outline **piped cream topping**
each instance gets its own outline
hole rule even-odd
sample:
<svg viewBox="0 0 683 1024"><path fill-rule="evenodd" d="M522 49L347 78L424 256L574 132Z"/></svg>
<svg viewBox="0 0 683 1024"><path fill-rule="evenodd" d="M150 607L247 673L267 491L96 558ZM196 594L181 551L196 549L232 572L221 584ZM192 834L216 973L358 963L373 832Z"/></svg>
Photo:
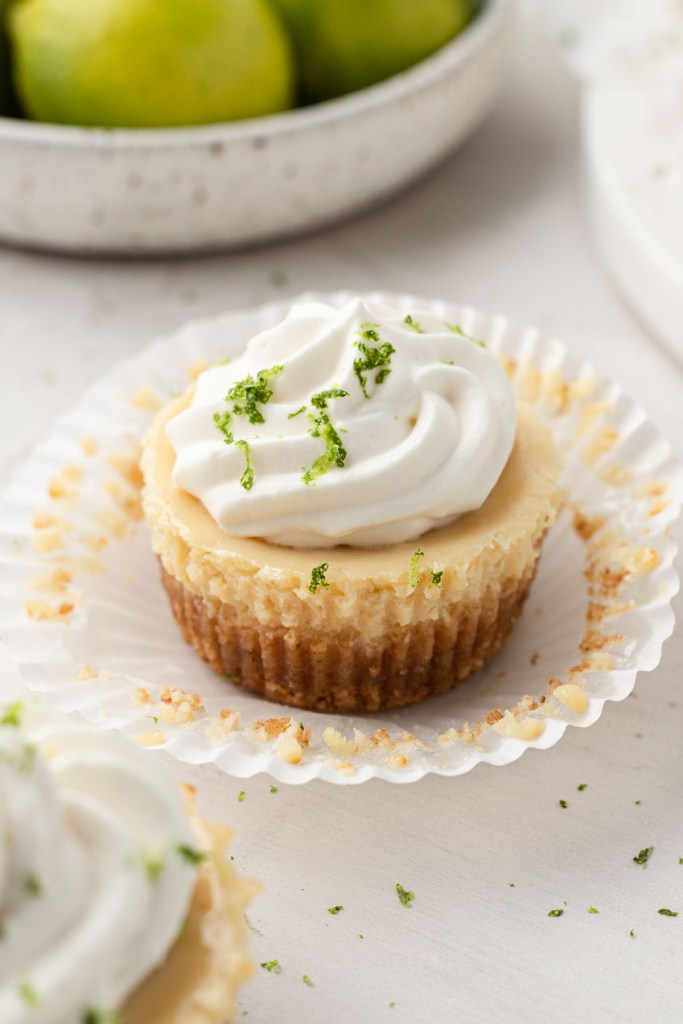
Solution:
<svg viewBox="0 0 683 1024"><path fill-rule="evenodd" d="M252 338L239 358L209 369L199 377L190 406L170 421L165 429L175 455L174 484L198 498L219 526L235 537L252 537L300 548L345 544L358 547L384 546L411 540L481 506L494 487L510 455L515 436L516 410L512 389L500 364L482 345L453 326L417 310L405 319L378 315L357 298L339 309L318 303L294 306L283 323Z"/></svg>
<svg viewBox="0 0 683 1024"><path fill-rule="evenodd" d="M0 730L0 1010L2 1024L83 1024L90 1020L108 1020L140 982L163 961L176 938L187 913L197 873L196 841L176 787L139 751L121 737L67 721L56 721L43 711L14 709L5 714Z"/></svg>

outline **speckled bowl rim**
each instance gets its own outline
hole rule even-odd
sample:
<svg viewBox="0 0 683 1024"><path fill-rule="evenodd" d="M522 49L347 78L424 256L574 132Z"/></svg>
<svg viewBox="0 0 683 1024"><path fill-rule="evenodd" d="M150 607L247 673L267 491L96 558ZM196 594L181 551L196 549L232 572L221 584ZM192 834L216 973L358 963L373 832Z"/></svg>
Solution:
<svg viewBox="0 0 683 1024"><path fill-rule="evenodd" d="M151 148L172 148L189 144L203 144L235 142L302 132L324 125L354 118L361 112L391 104L436 82L453 68L463 64L496 35L517 0L484 0L482 8L470 23L448 43L433 54L404 71L367 88L327 101L277 114L237 121L184 127L132 129L71 126L29 121L0 116L0 140L28 144L61 145L76 148L81 146L105 150L120 148L142 149Z"/></svg>

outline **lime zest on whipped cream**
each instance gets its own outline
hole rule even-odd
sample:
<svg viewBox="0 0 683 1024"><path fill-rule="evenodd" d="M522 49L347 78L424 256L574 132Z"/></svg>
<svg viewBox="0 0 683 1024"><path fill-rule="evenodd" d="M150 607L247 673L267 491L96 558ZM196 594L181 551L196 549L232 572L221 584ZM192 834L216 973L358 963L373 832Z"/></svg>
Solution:
<svg viewBox="0 0 683 1024"><path fill-rule="evenodd" d="M22 745L20 753L13 753L0 751L0 759L21 774L30 774L35 766L37 757L37 751L35 746L31 742L26 742Z"/></svg>
<svg viewBox="0 0 683 1024"><path fill-rule="evenodd" d="M279 960L272 960L268 961L262 962L260 964L261 967L271 973L281 973L281 966Z"/></svg>
<svg viewBox="0 0 683 1024"><path fill-rule="evenodd" d="M644 867L648 862L654 850L654 847L644 848L645 849L640 850L638 854L632 858L635 863Z"/></svg>
<svg viewBox="0 0 683 1024"><path fill-rule="evenodd" d="M82 1012L81 1024L120 1024L121 1017L117 1011L113 1010L104 1010L90 1007Z"/></svg>
<svg viewBox="0 0 683 1024"><path fill-rule="evenodd" d="M235 440L232 429L232 422L235 417L246 416L250 424L264 424L265 419L259 406L267 404L272 396L273 392L268 383L283 371L283 365L277 365L258 371L255 378L249 374L230 388L224 400L233 403L232 409L214 413L214 422L217 428L223 435L226 444L233 444L245 452L246 467L240 479L241 486L246 490L251 490L254 483L254 472L250 445L245 439Z"/></svg>
<svg viewBox="0 0 683 1024"><path fill-rule="evenodd" d="M675 917L679 916L679 911L673 911L667 908L661 908L657 911L659 915L671 917Z"/></svg>
<svg viewBox="0 0 683 1024"><path fill-rule="evenodd" d="M419 546L411 557L409 569L409 586L414 589L418 584L420 580L419 562L424 556L424 552Z"/></svg>
<svg viewBox="0 0 683 1024"><path fill-rule="evenodd" d="M41 1000L35 988L30 981L24 980L19 985L18 991L21 999L28 1007L35 1009L41 1005Z"/></svg>
<svg viewBox="0 0 683 1024"><path fill-rule="evenodd" d="M35 874L31 872L24 877L23 884L23 890L29 897L36 898L43 894L43 886L39 878Z"/></svg>
<svg viewBox="0 0 683 1024"><path fill-rule="evenodd" d="M246 467L240 479L241 486L246 490L251 490L254 482L254 471L250 445L246 440L242 439L234 442L235 446L243 450L245 457Z"/></svg>
<svg viewBox="0 0 683 1024"><path fill-rule="evenodd" d="M265 419L258 406L267 404L272 396L272 390L268 385L271 380L283 372L283 365L276 365L258 372L255 379L249 374L242 380L235 383L229 390L225 400L233 402L232 415L237 416L246 416L251 424L264 423ZM242 400L244 404L238 404Z"/></svg>
<svg viewBox="0 0 683 1024"><path fill-rule="evenodd" d="M376 385L382 384L387 378L391 372L390 365L391 357L397 350L388 342L382 342L378 330L378 323L366 322L361 325L357 333L360 339L353 344L359 349L363 357L354 359L353 368L366 400L371 397L367 391L367 376L370 371L378 370L374 380ZM379 347L371 347L369 343L375 344Z"/></svg>
<svg viewBox="0 0 683 1024"><path fill-rule="evenodd" d="M142 861L148 880L151 884L155 884L161 876L166 866L164 858L154 851L142 851Z"/></svg>
<svg viewBox="0 0 683 1024"><path fill-rule="evenodd" d="M404 319L404 323L417 333L422 334L426 333L418 321L414 320L411 314L407 314Z"/></svg>
<svg viewBox="0 0 683 1024"><path fill-rule="evenodd" d="M440 589L442 585L442 579L444 570L431 570L431 581L430 586L435 587Z"/></svg>
<svg viewBox="0 0 683 1024"><path fill-rule="evenodd" d="M311 572L311 579L308 590L313 594L316 594L320 586L327 588L329 585L326 580L326 573L329 569L329 565L327 562L323 562L318 566L313 568Z"/></svg>
<svg viewBox="0 0 683 1024"><path fill-rule="evenodd" d="M444 321L445 325L450 332L455 334L468 340L480 347L486 349L486 344L484 340L475 338L464 331L460 325L448 323L449 322Z"/></svg>
<svg viewBox="0 0 683 1024"><path fill-rule="evenodd" d="M208 855L206 852L198 850L186 844L178 844L175 848L180 857L191 866L197 867L207 859Z"/></svg>
<svg viewBox="0 0 683 1024"><path fill-rule="evenodd" d="M24 707L22 701L15 701L5 707L4 711L0 719L0 725L5 726L18 727L21 723Z"/></svg>
<svg viewBox="0 0 683 1024"><path fill-rule="evenodd" d="M315 438L321 437L325 444L325 451L308 468L304 468L302 480L308 485L314 485L317 478L336 467L343 468L347 457L347 452L342 443L341 438L330 418L327 409L329 400L346 397L349 393L335 386L327 390L313 395L310 400L317 413L310 413L309 418L313 425L309 431L310 435Z"/></svg>

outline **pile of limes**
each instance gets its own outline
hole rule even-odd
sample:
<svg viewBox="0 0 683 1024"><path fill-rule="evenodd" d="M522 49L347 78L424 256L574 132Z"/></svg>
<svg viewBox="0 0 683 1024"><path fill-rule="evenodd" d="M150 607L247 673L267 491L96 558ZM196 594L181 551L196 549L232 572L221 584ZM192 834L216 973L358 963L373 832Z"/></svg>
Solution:
<svg viewBox="0 0 683 1024"><path fill-rule="evenodd" d="M434 52L457 34L473 16L478 0L0 0L0 113L17 113L46 122L108 127L162 127L220 122L280 112L298 104L314 103L363 88L403 70Z"/></svg>

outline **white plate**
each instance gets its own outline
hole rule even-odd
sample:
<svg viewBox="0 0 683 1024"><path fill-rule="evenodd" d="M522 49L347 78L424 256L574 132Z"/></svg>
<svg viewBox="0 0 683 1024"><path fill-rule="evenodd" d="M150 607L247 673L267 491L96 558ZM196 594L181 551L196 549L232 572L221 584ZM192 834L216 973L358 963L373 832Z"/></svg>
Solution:
<svg viewBox="0 0 683 1024"><path fill-rule="evenodd" d="M108 130L55 126L0 118L0 239L32 247L103 253L175 252L216 249L270 240L318 227L370 207L419 176L471 133L490 108L496 95L511 22L513 0L487 0L477 18L449 44L414 67L375 86L329 102L253 120L186 129Z"/></svg>
<svg viewBox="0 0 683 1024"><path fill-rule="evenodd" d="M675 545L666 528L680 511L683 477L668 445L617 384L596 379L590 366L574 361L560 342L472 308L408 296L367 295L370 305L407 313L431 312L484 339L508 366L517 395L533 403L547 421L565 458L563 477L569 502L590 520L602 516L607 524L588 541L579 540L567 508L549 534L523 617L503 651L484 671L451 693L406 709L368 717L293 712L312 733L299 765L282 760L274 742L256 743L250 726L258 719L288 715L288 710L253 697L214 675L183 641L170 612L144 526L123 516L122 508L136 509L135 494L119 473L151 419L152 394L162 402L186 386L190 368L239 352L248 336L282 320L290 302L230 313L194 324L148 347L97 385L54 428L19 473L0 507L0 633L26 684L61 711L78 710L92 722L158 743L183 762L214 764L241 778L265 771L281 781L297 783L316 778L353 783L376 777L404 783L431 773L457 776L483 761L500 765L512 762L529 746L550 747L569 725L588 726L598 718L606 701L622 699L632 691L637 671L654 669L674 622L670 604L679 584L673 564ZM200 696L206 710L188 722L168 723L169 707L156 701L167 684ZM380 727L388 731L393 746L360 739L359 749L332 750L322 734L330 726L352 741L357 728L367 737ZM228 707L241 714L240 726L221 735L219 712ZM61 524L35 529L35 512L57 516ZM606 590L589 600L585 568ZM40 590L55 570L63 592ZM149 692L154 704L134 703L140 687ZM340 306L347 293L315 297ZM55 621L35 617L62 605ZM93 537L108 536L108 546L100 552ZM568 677L568 670L588 657L583 669ZM563 679L566 688L558 691L548 679ZM596 618L596 602L605 610Z"/></svg>

